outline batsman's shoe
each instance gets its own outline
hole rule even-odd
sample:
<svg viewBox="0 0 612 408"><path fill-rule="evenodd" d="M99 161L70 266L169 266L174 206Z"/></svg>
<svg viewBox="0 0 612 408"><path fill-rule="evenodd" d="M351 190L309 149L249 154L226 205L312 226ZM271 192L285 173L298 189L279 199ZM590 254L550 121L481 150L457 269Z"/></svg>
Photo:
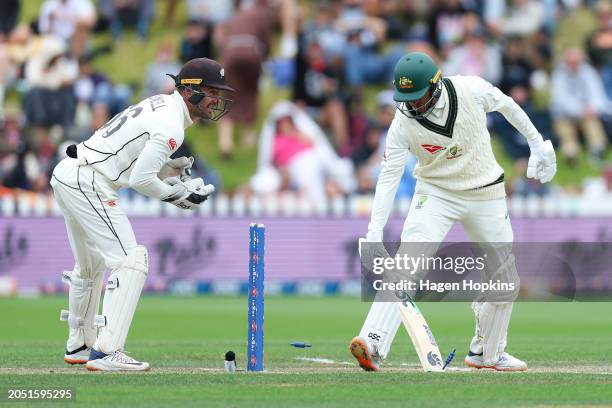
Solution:
<svg viewBox="0 0 612 408"><path fill-rule="evenodd" d="M519 359L505 352L501 354L497 362L493 364L486 364L484 363L482 354L475 354L470 351L464 361L470 367L478 369L491 369L499 371L527 371L527 364Z"/></svg>
<svg viewBox="0 0 612 408"><path fill-rule="evenodd" d="M66 350L64 358L64 361L69 364L86 364L89 359L91 349L85 345L84 345L79 348L72 351Z"/></svg>
<svg viewBox="0 0 612 408"><path fill-rule="evenodd" d="M366 371L379 371L379 368L381 360L379 355L375 350L371 351L366 341L361 337L357 336L350 341L349 349L352 354L358 361L360 367Z"/></svg>
<svg viewBox="0 0 612 408"><path fill-rule="evenodd" d="M121 351L116 351L107 355L92 348L90 359L85 366L89 371L146 371L150 370L150 365L146 362L141 362L134 359Z"/></svg>

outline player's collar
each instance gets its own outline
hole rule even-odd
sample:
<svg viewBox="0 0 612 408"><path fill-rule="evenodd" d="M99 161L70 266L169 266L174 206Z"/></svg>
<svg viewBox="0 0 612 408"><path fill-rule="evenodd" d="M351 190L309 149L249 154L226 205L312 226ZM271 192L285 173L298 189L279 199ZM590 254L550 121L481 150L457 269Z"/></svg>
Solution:
<svg viewBox="0 0 612 408"><path fill-rule="evenodd" d="M440 115L443 111L446 105L445 90L444 82L442 85L442 93L438 99L438 100L433 108L432 108L434 112L438 115Z"/></svg>
<svg viewBox="0 0 612 408"><path fill-rule="evenodd" d="M193 121L190 116L189 111L182 96L175 90L171 96L175 99L183 114L183 118L184 120L183 125L185 129L189 127L193 124Z"/></svg>
<svg viewBox="0 0 612 408"><path fill-rule="evenodd" d="M417 118L418 123L428 130L449 138L452 138L453 130L457 114L457 96L456 91L451 81L447 78L443 78L443 92L439 100L444 100L444 103L440 106L436 105L432 110L432 115L438 119L442 116L443 110L441 112L439 107L444 108L446 104L446 98L448 98L448 115L443 125L430 121L427 117L421 118Z"/></svg>

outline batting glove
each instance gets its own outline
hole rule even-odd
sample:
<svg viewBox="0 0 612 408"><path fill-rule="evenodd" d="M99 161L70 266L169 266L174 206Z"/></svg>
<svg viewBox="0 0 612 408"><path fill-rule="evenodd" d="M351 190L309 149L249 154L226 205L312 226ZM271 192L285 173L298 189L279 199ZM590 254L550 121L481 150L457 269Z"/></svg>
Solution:
<svg viewBox="0 0 612 408"><path fill-rule="evenodd" d="M529 178L537 179L542 183L550 182L553 178L557 170L556 161L556 157L554 149L549 139L543 143L541 143L537 146L532 148L528 164L526 175Z"/></svg>
<svg viewBox="0 0 612 408"><path fill-rule="evenodd" d="M370 272L373 270L374 260L377 258L388 258L389 254L386 249L382 241L382 234L377 235L376 239L372 239L372 235L368 232L367 238L359 238L358 243L358 249L362 265L366 271Z"/></svg>

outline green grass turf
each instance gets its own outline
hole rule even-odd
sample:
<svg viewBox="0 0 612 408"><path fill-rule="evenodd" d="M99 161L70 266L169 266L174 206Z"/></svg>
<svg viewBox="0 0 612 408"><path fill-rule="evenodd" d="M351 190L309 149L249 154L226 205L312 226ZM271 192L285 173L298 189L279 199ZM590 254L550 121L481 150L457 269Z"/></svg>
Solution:
<svg viewBox="0 0 612 408"><path fill-rule="evenodd" d="M516 303L510 330L508 351L528 361L531 371L526 373L466 372L421 373L416 366L418 360L407 335L401 327L386 365L387 371L366 374L355 366L347 350L348 341L357 334L369 306L352 298L316 298L272 297L266 298L266 373L222 372L224 352L236 351L239 368L244 368L246 343L246 299L238 297L186 297L144 296L140 303L126 347L135 357L152 362L152 372L143 374L89 373L83 367L68 367L61 360L67 326L58 321L58 311L68 303L62 296L31 299L0 299L0 389L11 387L74 387L78 402L91 406L170 406L193 401L199 406L370 406L382 404L386 406L499 406L612 405L612 304L606 303ZM468 303L440 304L428 303L421 305L444 354L457 346L456 367L462 367L462 359L473 331L473 318ZM304 341L314 344L309 350L289 347L291 341ZM333 365L303 361L299 357L334 359Z"/></svg>

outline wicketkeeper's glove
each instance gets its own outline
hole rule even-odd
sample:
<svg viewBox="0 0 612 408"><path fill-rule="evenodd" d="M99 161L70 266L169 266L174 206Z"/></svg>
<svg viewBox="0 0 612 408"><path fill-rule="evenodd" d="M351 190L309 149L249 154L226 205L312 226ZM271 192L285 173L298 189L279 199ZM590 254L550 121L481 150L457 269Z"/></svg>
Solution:
<svg viewBox="0 0 612 408"><path fill-rule="evenodd" d="M216 190L212 184L204 185L203 178L189 179L183 182L177 177L169 177L163 181L173 187L165 196L161 197L162 201L170 203L180 208L192 210L195 209L211 195Z"/></svg>
<svg viewBox="0 0 612 408"><path fill-rule="evenodd" d="M194 161L194 157L187 157L183 156L178 158L169 160L163 165L158 174L158 178L163 181L171 177L179 177L182 182L186 181L190 178L191 174L191 169Z"/></svg>
<svg viewBox="0 0 612 408"><path fill-rule="evenodd" d="M541 143L536 147L532 148L528 164L526 175L529 178L533 178L538 180L542 183L546 183L552 180L557 170L556 161L556 157L554 149L549 139L543 143Z"/></svg>

